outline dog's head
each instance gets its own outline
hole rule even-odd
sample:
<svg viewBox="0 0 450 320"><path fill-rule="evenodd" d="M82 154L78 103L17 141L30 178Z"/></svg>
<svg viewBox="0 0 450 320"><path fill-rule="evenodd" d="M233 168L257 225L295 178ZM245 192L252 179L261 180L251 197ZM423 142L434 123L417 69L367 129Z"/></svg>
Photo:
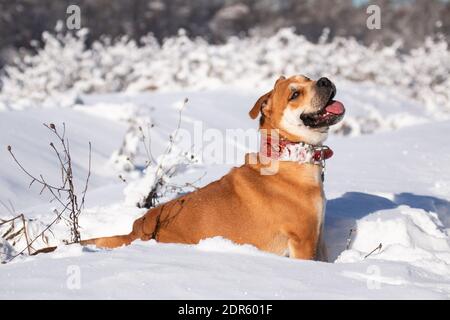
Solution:
<svg viewBox="0 0 450 320"><path fill-rule="evenodd" d="M343 118L345 111L343 104L333 99L336 93L336 86L327 78L320 78L316 82L304 76L293 76L289 78L281 77L276 81L273 89L258 99L254 106L249 113L251 118L254 119L261 113L260 124L260 128L268 130L278 129L281 136L293 142L304 142L315 145L320 144L327 138L329 126L336 124Z"/></svg>

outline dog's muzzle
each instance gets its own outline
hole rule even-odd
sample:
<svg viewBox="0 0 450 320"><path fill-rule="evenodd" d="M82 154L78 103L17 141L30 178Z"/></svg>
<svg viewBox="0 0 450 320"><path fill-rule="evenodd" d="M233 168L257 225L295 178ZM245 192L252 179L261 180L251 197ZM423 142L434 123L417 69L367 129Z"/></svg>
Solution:
<svg viewBox="0 0 450 320"><path fill-rule="evenodd" d="M319 106L320 110L310 113L303 113L300 117L304 124L309 127L316 128L331 126L339 122L343 117L345 113L344 105L340 102L332 99L336 96L336 87L328 78L323 77L316 81L316 94L312 101L312 104Z"/></svg>

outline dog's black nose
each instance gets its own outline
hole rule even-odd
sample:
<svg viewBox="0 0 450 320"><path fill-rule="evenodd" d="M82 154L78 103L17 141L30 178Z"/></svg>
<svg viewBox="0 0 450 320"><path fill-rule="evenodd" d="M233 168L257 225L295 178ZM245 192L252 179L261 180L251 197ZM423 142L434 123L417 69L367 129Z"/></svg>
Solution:
<svg viewBox="0 0 450 320"><path fill-rule="evenodd" d="M327 78L325 77L323 77L317 80L317 87L330 87L332 86L332 82Z"/></svg>

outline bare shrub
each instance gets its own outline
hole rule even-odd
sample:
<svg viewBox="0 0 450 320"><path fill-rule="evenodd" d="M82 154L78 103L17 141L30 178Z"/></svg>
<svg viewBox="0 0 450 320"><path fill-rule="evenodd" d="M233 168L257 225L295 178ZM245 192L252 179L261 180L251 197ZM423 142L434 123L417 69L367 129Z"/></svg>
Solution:
<svg viewBox="0 0 450 320"><path fill-rule="evenodd" d="M44 178L43 174L35 175L25 168L15 155L11 146L7 147L8 151L19 168L31 179L30 186L38 183L41 187L40 195L46 191L50 193L52 197L50 201L59 204L59 208L54 210L55 218L33 239L27 239L27 246L15 256L13 258L21 254L27 250L29 255L41 252L49 251L50 248L35 250L31 246L37 239L44 236L46 232L51 231L53 225L61 220L65 221L70 229L70 240L64 240L65 244L75 243L79 243L81 239L80 231L79 218L83 210L91 172L91 144L89 141L89 156L88 173L82 191L78 193L74 181L74 176L72 160L69 141L66 137L66 128L63 122L61 133L53 123L50 124L44 124L54 135L58 141L56 145L51 141L50 146L58 160L59 166L58 170L61 176L61 181L60 185L55 185L50 183ZM14 234L8 233L6 238L1 236L7 240L13 239L23 232L26 238L27 236L26 218L21 214L12 219L5 221L0 221L0 225L10 223L13 231L14 229L16 220L21 219L23 227L15 232Z"/></svg>

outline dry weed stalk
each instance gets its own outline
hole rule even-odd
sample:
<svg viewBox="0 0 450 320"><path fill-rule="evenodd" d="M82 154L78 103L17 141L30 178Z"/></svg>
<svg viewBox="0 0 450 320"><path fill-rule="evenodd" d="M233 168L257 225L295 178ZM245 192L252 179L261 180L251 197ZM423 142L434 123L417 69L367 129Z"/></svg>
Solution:
<svg viewBox="0 0 450 320"><path fill-rule="evenodd" d="M41 186L40 195L46 190L53 196L50 202L56 201L60 206L59 210L55 208L54 212L56 216L54 220L48 224L38 236L31 240L27 239L27 246L14 257L14 258L27 250L29 254L33 254L30 250L32 245L39 237L43 237L46 232L57 222L62 219L70 226L71 239L65 244L80 242L81 238L80 234L79 217L84 207L86 195L91 174L91 156L92 150L90 141L89 143L89 155L88 172L83 189L79 195L75 187L73 171L72 157L70 153L70 147L69 140L65 137L66 130L65 123L63 123L63 129L61 134L53 123L51 124L44 124L56 137L58 141L58 147L51 141L50 146L57 158L59 163L61 178L61 185L56 185L48 183L42 174L38 176L34 175L24 167L14 154L11 146L6 147L15 162L19 167L31 180L29 187L36 183ZM13 220L22 216L24 226L24 231L27 235L24 215L20 215L12 219ZM45 248L34 252L41 252L46 250Z"/></svg>

